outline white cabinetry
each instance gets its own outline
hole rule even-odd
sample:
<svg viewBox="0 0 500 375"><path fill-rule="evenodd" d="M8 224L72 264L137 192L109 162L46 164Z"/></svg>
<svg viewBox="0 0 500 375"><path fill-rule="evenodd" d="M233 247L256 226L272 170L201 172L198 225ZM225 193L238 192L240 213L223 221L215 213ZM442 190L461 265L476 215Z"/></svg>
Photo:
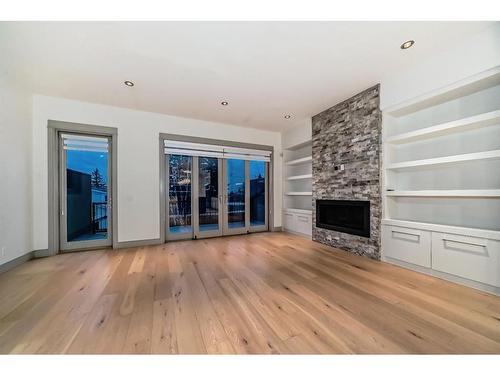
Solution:
<svg viewBox="0 0 500 375"><path fill-rule="evenodd" d="M402 261L425 267L431 267L431 232L395 226L384 225L382 228L382 240L385 245L384 252L385 256L393 258Z"/></svg>
<svg viewBox="0 0 500 375"><path fill-rule="evenodd" d="M311 124L305 124L302 129L295 129L290 132L283 135L284 152L283 159L284 180L283 181L284 192L283 199L283 226L284 230L308 236L312 235L312 155L311 132Z"/></svg>
<svg viewBox="0 0 500 375"><path fill-rule="evenodd" d="M434 232L432 236L433 269L444 272L498 287L500 287L500 241L483 238Z"/></svg>
<svg viewBox="0 0 500 375"><path fill-rule="evenodd" d="M283 223L285 230L295 233L310 236L312 235L312 216L311 211L305 210L284 209L283 212Z"/></svg>
<svg viewBox="0 0 500 375"><path fill-rule="evenodd" d="M394 263L496 293L500 291L500 66L395 106L383 109L383 160L382 169L383 190L382 259Z"/></svg>

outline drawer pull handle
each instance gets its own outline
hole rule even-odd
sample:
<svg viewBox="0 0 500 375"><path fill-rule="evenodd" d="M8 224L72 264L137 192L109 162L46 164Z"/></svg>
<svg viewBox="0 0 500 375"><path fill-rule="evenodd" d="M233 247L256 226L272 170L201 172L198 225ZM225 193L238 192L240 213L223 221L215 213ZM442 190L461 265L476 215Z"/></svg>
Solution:
<svg viewBox="0 0 500 375"><path fill-rule="evenodd" d="M488 256L488 252L486 244L471 243L469 242L452 239L443 238L445 248L456 251L460 251L462 252L469 253L477 255ZM465 245L465 247L458 247L461 245Z"/></svg>
<svg viewBox="0 0 500 375"><path fill-rule="evenodd" d="M404 240L412 242L420 242L420 234L404 232L405 231L392 230L393 238Z"/></svg>
<svg viewBox="0 0 500 375"><path fill-rule="evenodd" d="M304 216L298 216L299 220L303 222L308 222L308 218Z"/></svg>

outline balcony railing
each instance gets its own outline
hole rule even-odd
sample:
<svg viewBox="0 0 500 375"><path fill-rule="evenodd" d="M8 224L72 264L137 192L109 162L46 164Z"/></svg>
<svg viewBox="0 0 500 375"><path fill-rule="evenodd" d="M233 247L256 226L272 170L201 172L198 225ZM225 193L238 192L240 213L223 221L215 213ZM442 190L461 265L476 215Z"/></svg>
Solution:
<svg viewBox="0 0 500 375"><path fill-rule="evenodd" d="M92 232L93 234L102 232L106 232L108 227L107 222L107 202L92 202Z"/></svg>

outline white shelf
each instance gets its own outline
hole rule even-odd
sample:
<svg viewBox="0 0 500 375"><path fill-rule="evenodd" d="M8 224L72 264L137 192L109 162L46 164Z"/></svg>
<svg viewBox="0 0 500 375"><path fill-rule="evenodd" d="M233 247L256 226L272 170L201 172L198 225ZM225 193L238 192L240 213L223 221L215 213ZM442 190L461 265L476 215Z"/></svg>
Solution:
<svg viewBox="0 0 500 375"><path fill-rule="evenodd" d="M300 209L290 208L286 208L282 210L284 211L282 212L294 213L301 214L312 215L312 209L306 210L308 209Z"/></svg>
<svg viewBox="0 0 500 375"><path fill-rule="evenodd" d="M309 156L305 157L293 160L286 162L286 165L293 165L304 164L309 162L312 161L312 156Z"/></svg>
<svg viewBox="0 0 500 375"><path fill-rule="evenodd" d="M492 230L488 230L476 228L456 226L447 225L405 220L391 219L382 219L382 225L390 225L429 231L440 232L485 238L496 240L500 240L500 231Z"/></svg>
<svg viewBox="0 0 500 375"><path fill-rule="evenodd" d="M500 110L490 112L436 125L426 128L386 138L386 142L394 144L400 144L423 140L450 134L457 133L468 130L477 129L500 123Z"/></svg>
<svg viewBox="0 0 500 375"><path fill-rule="evenodd" d="M300 175L290 176L285 179L289 180L297 180L312 179L312 174L303 174L305 175Z"/></svg>
<svg viewBox="0 0 500 375"><path fill-rule="evenodd" d="M486 197L484 198L493 197L500 197L500 189L485 189L481 190L416 190L394 191L386 191L385 194L387 196L400 197Z"/></svg>
<svg viewBox="0 0 500 375"><path fill-rule="evenodd" d="M496 67L454 83L445 87L393 106L384 109L385 113L395 117L399 117L430 107L486 89L494 86L500 84L500 66Z"/></svg>
<svg viewBox="0 0 500 375"><path fill-rule="evenodd" d="M285 195L292 196L312 196L312 192L307 191L305 192L286 192Z"/></svg>
<svg viewBox="0 0 500 375"><path fill-rule="evenodd" d="M479 160L496 159L500 159L500 150L493 150L491 151L487 151L474 153L462 154L450 156L419 160L395 163L390 164L385 168L388 170L393 170L411 168L415 168L440 165L447 164L460 163L470 161Z"/></svg>
<svg viewBox="0 0 500 375"><path fill-rule="evenodd" d="M310 139L306 141L298 144L292 145L294 146L285 147L284 149L289 151L293 151L298 150L305 147L310 146L312 143L312 139Z"/></svg>

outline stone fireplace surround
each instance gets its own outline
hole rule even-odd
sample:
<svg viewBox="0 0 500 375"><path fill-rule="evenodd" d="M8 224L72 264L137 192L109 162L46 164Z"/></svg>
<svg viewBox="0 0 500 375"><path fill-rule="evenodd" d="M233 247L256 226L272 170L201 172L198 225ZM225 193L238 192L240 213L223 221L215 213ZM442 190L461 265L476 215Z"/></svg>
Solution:
<svg viewBox="0 0 500 375"><path fill-rule="evenodd" d="M313 199L312 203L313 219L312 240L374 259L380 259L381 192L380 169L381 155L381 112L379 108L379 92L380 86L376 85L312 117L312 187ZM368 238L316 227L316 199L361 200L370 200L370 237Z"/></svg>

